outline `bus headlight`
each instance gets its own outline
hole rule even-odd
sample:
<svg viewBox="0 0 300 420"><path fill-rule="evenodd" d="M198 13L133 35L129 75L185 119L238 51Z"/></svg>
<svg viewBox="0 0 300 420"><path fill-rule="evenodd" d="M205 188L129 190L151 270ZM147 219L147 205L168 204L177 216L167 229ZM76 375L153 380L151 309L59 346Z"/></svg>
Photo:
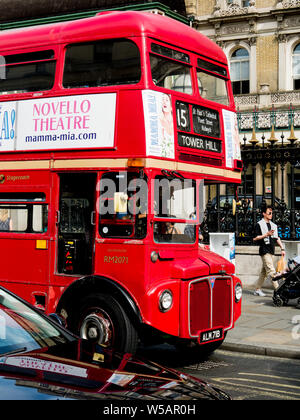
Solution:
<svg viewBox="0 0 300 420"><path fill-rule="evenodd" d="M242 296L242 287L240 283L237 283L235 287L235 302L237 303L241 300Z"/></svg>
<svg viewBox="0 0 300 420"><path fill-rule="evenodd" d="M165 290L160 294L159 301L159 308L161 312L166 312L172 307L173 301L173 296L171 291L169 290Z"/></svg>

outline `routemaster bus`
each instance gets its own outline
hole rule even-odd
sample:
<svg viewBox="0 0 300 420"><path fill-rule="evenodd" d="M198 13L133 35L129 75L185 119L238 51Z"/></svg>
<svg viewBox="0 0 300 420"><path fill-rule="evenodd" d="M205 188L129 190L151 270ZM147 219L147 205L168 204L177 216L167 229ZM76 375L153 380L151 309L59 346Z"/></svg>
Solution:
<svg viewBox="0 0 300 420"><path fill-rule="evenodd" d="M65 319L69 329L87 339L128 352L134 352L139 341L150 342L159 339L205 351L218 347L241 314L241 282L235 275L234 265L199 244L199 228L203 214L205 185L220 183L239 184L242 167L234 103L226 57L219 47L195 30L170 18L146 12L105 12L86 19L0 32L0 256L1 260L0 283L47 313L57 313Z"/></svg>

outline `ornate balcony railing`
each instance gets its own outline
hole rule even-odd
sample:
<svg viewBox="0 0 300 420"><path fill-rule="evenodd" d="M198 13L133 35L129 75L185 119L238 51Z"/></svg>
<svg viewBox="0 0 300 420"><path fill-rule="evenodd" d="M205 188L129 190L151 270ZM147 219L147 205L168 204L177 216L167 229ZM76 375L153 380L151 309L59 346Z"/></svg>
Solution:
<svg viewBox="0 0 300 420"><path fill-rule="evenodd" d="M290 130L292 126L297 129L300 128L300 109L295 109L290 106L290 109L284 110L279 110L273 109L269 111L259 111L255 109L251 112L246 112L242 111L238 112L238 123L240 132L246 132L252 131L254 126L256 132L263 132L270 131L274 125L275 130Z"/></svg>

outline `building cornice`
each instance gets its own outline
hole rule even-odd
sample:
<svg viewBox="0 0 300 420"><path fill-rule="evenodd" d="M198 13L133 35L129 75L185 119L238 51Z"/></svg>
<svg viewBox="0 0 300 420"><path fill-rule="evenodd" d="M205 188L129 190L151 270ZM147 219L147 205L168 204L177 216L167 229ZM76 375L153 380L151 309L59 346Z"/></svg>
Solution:
<svg viewBox="0 0 300 420"><path fill-rule="evenodd" d="M218 23L233 22L254 19L258 20L259 19L274 18L278 20L282 19L282 16L300 14L300 0L291 0L284 2L279 2L276 7L270 9L270 8L242 7L235 5L235 7L229 7L226 9L219 9L215 10L213 14L204 16L195 16L194 19L195 24L201 25L207 23L214 25Z"/></svg>
<svg viewBox="0 0 300 420"><path fill-rule="evenodd" d="M149 11L158 12L188 25L190 24L190 19L183 15L178 13L167 6L160 2L153 1L153 2L144 3L128 5L120 7L113 7L102 9L85 10L79 12L59 13L56 15L37 17L39 18L24 19L20 19L8 21L0 21L0 30L4 30L25 27L45 24L59 22L67 21L86 18L94 16L98 13L105 11L125 11L129 10L144 11Z"/></svg>

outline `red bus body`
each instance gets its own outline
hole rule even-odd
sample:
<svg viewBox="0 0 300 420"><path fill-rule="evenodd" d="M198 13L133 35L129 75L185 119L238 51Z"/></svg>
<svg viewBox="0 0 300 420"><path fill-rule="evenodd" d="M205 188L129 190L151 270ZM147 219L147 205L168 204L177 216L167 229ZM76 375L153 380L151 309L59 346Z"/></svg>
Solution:
<svg viewBox="0 0 300 420"><path fill-rule="evenodd" d="M182 216L176 222L182 229L179 240L172 243L165 235L153 234L174 216L156 216L151 181L164 178L193 180L197 192L200 183L239 183L241 166L238 153L230 152L230 136L224 127L226 116L233 117L235 111L226 58L220 48L196 31L169 18L142 12L112 12L77 21L4 32L0 34L0 53L6 60L6 85L1 91L0 116L1 130L0 210L8 210L15 227L5 228L0 232L1 284L48 313L59 312L65 316L72 329L79 333L84 317L98 316L100 328L105 330L102 342L119 341L114 335L118 322L123 322L119 335L129 321L137 330L146 325L170 338L191 342L221 342L227 330L232 329L241 312L241 301L236 299L236 288L241 282L234 276L234 267L230 262L198 245L199 215L194 223L195 239L190 243L183 231L188 223ZM101 201L101 182L122 177L126 173L132 174L134 183L143 178L148 184L147 211L136 220L99 217ZM170 98L173 115L173 135L169 136L167 145L157 147L157 125L161 124L151 104L157 105L166 97ZM202 74L215 77L227 90L226 104L207 99L197 87ZM104 50L117 69L108 83L97 81L85 75L88 65L100 67ZM114 323L108 309L92 301L92 296L112 297L119 315ZM167 84L182 81L187 74L190 85L176 89ZM171 306L162 309L160 298L165 290L171 293L164 296ZM136 53L140 61L139 80L134 80L136 58ZM162 87L159 77L168 65L170 69ZM82 71L76 55L81 54L86 66ZM125 345L124 340L116 346L131 351L134 346ZM122 206L123 190L119 201L114 197L115 206ZM23 80L14 88L19 72L23 74ZM131 58L122 57L123 46ZM82 84L86 76L90 81L90 86ZM107 42L99 47L94 44L100 40ZM93 61L89 56L93 51Z"/></svg>

